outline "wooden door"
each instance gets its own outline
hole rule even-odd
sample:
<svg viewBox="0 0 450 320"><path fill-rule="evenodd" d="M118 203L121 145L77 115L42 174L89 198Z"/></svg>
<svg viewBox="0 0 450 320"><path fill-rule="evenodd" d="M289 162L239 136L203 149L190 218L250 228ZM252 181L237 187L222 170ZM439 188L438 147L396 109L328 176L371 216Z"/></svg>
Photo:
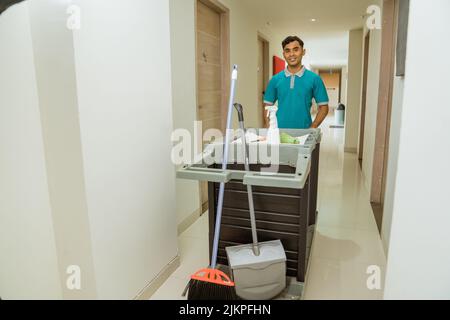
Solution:
<svg viewBox="0 0 450 320"><path fill-rule="evenodd" d="M260 112L262 116L261 117L257 124L260 127L264 126L266 114L264 107L264 97L265 91L269 81L269 42L262 37L262 35L258 35L258 51L257 80L257 87L258 107L261 111L257 112L257 114Z"/></svg>
<svg viewBox="0 0 450 320"><path fill-rule="evenodd" d="M258 107L261 108L263 116L262 117L262 121L264 118L264 97L263 97L265 89L264 82L264 44L263 40L259 38L258 41L258 56L257 77L257 85Z"/></svg>
<svg viewBox="0 0 450 320"><path fill-rule="evenodd" d="M358 156L359 158L361 168L362 166L363 155L364 147L365 121L366 111L367 90L368 74L369 59L370 41L370 32L368 32L365 38L364 47L364 55L363 78L362 96L361 103L361 111L360 128L359 147Z"/></svg>
<svg viewBox="0 0 450 320"><path fill-rule="evenodd" d="M320 77L321 77L326 87L329 98L329 106L334 110L337 108L340 101L341 76L341 70L324 70L319 72Z"/></svg>
<svg viewBox="0 0 450 320"><path fill-rule="evenodd" d="M222 98L222 72L221 39L221 14L202 2L197 1L197 53L197 97L198 101L197 110L197 120L202 122L202 135L209 129L217 129L222 130L222 121L221 110ZM201 182L201 193L202 213L207 209L208 197L207 182Z"/></svg>

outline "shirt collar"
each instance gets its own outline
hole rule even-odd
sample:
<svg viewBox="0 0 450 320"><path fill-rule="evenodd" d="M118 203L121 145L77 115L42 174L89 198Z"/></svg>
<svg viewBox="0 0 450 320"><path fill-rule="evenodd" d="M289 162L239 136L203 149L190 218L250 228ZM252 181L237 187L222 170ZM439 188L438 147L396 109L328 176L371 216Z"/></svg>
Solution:
<svg viewBox="0 0 450 320"><path fill-rule="evenodd" d="M302 77L304 74L306 70L304 66L303 66L301 70L295 74L295 76ZM289 77L293 75L293 73L292 75L286 66L285 72L284 70L286 77Z"/></svg>

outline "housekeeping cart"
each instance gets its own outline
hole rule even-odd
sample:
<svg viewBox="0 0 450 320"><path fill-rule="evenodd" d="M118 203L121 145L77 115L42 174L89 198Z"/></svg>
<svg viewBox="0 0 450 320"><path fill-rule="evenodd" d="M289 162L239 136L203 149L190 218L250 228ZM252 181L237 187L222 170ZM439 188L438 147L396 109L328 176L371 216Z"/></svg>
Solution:
<svg viewBox="0 0 450 320"><path fill-rule="evenodd" d="M259 149L263 147L263 143L255 142L249 143L250 150L255 150L256 159L251 160L250 172L246 172L243 163L236 163L235 159L239 159L238 150L240 150L239 142L229 155L227 170L221 170L223 143L219 141L209 144L205 148L200 161L192 165L183 166L177 173L177 178L202 181L208 181L209 209L209 224L210 252L212 248L217 203L220 183L226 183L223 206L218 258L218 264L229 265L225 248L253 242L249 212L248 196L246 185L252 185L257 229L260 241L266 241L281 240L287 257L287 276L296 277L297 281L304 282L317 214L317 197L319 160L321 137L320 129L301 130L297 129L280 129L280 133L284 132L294 137L308 136L304 145L284 144L279 144L279 162L278 173L268 175L263 169L269 166L262 164ZM257 135L264 135L265 129L256 129Z"/></svg>

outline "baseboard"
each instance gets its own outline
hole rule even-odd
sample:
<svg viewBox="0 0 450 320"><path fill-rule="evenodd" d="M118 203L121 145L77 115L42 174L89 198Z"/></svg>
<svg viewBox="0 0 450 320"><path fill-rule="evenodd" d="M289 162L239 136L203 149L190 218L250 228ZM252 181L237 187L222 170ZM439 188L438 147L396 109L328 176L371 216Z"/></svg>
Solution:
<svg viewBox="0 0 450 320"><path fill-rule="evenodd" d="M145 287L135 298L135 300L148 300L163 284L170 276L180 265L180 258L181 257L177 256ZM199 208L192 213L186 218L178 225L178 236L187 229L194 223L195 223L201 214Z"/></svg>
<svg viewBox="0 0 450 320"><path fill-rule="evenodd" d="M348 147L344 148L344 151L347 153L352 153L356 154L357 152L357 148L346 148Z"/></svg>
<svg viewBox="0 0 450 320"><path fill-rule="evenodd" d="M146 287L133 299L136 300L149 300L154 293L159 289L170 276L180 265L180 257L176 256Z"/></svg>
<svg viewBox="0 0 450 320"><path fill-rule="evenodd" d="M178 225L178 236L184 232L186 230L194 223L198 220L197 219L201 216L200 208L199 208L192 213L180 223Z"/></svg>

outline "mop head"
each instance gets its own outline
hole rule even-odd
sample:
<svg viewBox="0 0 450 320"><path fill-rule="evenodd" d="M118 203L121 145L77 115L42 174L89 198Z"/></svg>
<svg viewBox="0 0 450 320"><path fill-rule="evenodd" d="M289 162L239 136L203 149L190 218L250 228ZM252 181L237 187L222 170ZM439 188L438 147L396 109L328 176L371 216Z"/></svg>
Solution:
<svg viewBox="0 0 450 320"><path fill-rule="evenodd" d="M189 283L188 300L237 300L238 298L235 291L235 285L225 273L219 270L213 269L203 269L192 275L191 279Z"/></svg>

